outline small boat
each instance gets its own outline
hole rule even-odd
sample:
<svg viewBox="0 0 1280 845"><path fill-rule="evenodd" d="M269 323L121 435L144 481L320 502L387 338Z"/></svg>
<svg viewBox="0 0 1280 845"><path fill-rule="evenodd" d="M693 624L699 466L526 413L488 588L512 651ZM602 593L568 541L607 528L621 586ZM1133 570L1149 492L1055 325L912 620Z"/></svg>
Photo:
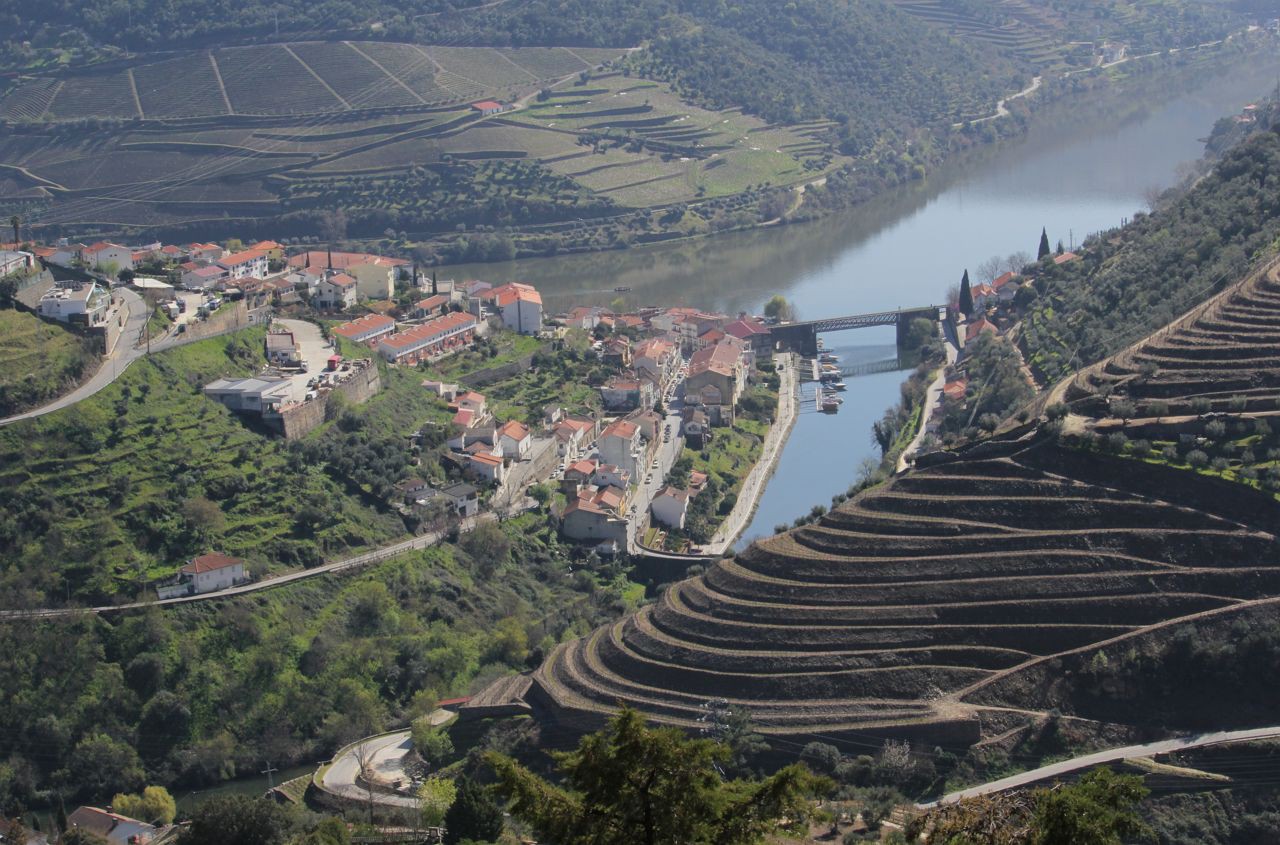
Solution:
<svg viewBox="0 0 1280 845"><path fill-rule="evenodd" d="M838 411L840 402L834 401L829 398L823 400L820 406L820 410L824 413L833 414Z"/></svg>
<svg viewBox="0 0 1280 845"><path fill-rule="evenodd" d="M843 381L836 380L838 381L830 381L825 383L825 386L836 391L844 391L847 387Z"/></svg>
<svg viewBox="0 0 1280 845"><path fill-rule="evenodd" d="M619 286L614 288L614 292L627 292L631 290L631 288L627 286Z"/></svg>
<svg viewBox="0 0 1280 845"><path fill-rule="evenodd" d="M819 357L820 361L824 363L836 363L840 360L835 354L824 352Z"/></svg>

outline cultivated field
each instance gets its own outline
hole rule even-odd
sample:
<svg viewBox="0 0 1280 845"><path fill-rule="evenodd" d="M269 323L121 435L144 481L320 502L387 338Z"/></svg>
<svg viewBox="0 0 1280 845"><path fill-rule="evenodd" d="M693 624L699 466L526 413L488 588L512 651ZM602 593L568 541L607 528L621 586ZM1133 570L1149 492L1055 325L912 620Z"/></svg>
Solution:
<svg viewBox="0 0 1280 845"><path fill-rule="evenodd" d="M723 698L748 710L757 730L774 735L907 735L941 741L975 741L982 733L983 705L971 702L974 692L1050 655L1119 637L1136 636L1161 623L1280 593L1280 550L1274 501L1250 490L1169 470L1066 449L1032 433L1020 439L980 444L961 454L942 453L930 464L863 493L807 526L767 539L668 590L657 603L579 640L559 646L535 674L531 700L551 709L559 720L589 728L624 701L658 720L695 728L709 698Z"/></svg>
<svg viewBox="0 0 1280 845"><path fill-rule="evenodd" d="M214 49L145 61L127 68L92 74L34 77L14 87L0 103L0 119L31 122L93 118L122 119L163 119L237 115L297 115L459 103L489 95L515 99L539 86L591 68L622 54L622 49L423 47L407 44L376 42L298 42Z"/></svg>
<svg viewBox="0 0 1280 845"><path fill-rule="evenodd" d="M1165 330L1077 376L1066 395L1075 410L1092 417L1111 416L1110 402L1125 399L1136 405L1126 416L1163 416L1209 412L1275 411L1280 400L1280 265L1272 264L1205 303ZM1152 403L1163 404L1162 414L1149 413Z"/></svg>

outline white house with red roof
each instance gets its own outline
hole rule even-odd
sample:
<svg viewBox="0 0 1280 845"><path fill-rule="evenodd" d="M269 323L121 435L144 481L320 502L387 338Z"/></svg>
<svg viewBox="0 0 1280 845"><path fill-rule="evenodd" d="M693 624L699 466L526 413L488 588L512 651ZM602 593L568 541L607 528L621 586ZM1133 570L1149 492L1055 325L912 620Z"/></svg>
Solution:
<svg viewBox="0 0 1280 845"><path fill-rule="evenodd" d="M388 316L377 314L367 314L353 320L333 328L331 332L354 342L372 345L376 343L381 339L393 333L395 329L395 320Z"/></svg>
<svg viewBox="0 0 1280 845"><path fill-rule="evenodd" d="M158 587L157 594L163 599L186 595L196 595L224 589L246 581L249 577L243 561L217 552L211 552L194 558L181 568L177 582Z"/></svg>
<svg viewBox="0 0 1280 845"><path fill-rule="evenodd" d="M250 276L262 278L267 275L269 271L268 259L266 251L251 249L229 255L217 260L216 264L226 270L229 277L234 280Z"/></svg>
<svg viewBox="0 0 1280 845"><path fill-rule="evenodd" d="M598 449L602 462L615 465L629 473L632 478L637 477L638 470L642 468L642 441L640 429L636 424L626 420L619 419L607 426L598 438Z"/></svg>
<svg viewBox="0 0 1280 845"><path fill-rule="evenodd" d="M504 111L504 107L502 103L491 100L473 102L470 107L473 111L477 112L482 116L489 116L499 114Z"/></svg>
<svg viewBox="0 0 1280 845"><path fill-rule="evenodd" d="M209 243L193 243L188 246L187 250L188 254L193 260L216 261L222 258L225 253L223 247L215 243L207 242Z"/></svg>
<svg viewBox="0 0 1280 845"><path fill-rule="evenodd" d="M194 266L183 271L181 278L182 287L192 290L208 290L214 288L223 282L228 276L227 271L219 265L209 265L207 266Z"/></svg>
<svg viewBox="0 0 1280 845"><path fill-rule="evenodd" d="M323 268L342 271L356 281L358 294L369 299L384 300L393 297L395 280L399 277L405 277L410 269L410 261L365 253L339 252L324 250L314 250L291 256L288 260L289 266L297 269L314 268Z"/></svg>
<svg viewBox="0 0 1280 845"><path fill-rule="evenodd" d="M595 429L595 421L571 417L567 417L557 422L552 428L552 435L556 438L558 454L568 460L572 460L582 454Z"/></svg>
<svg viewBox="0 0 1280 845"><path fill-rule="evenodd" d="M112 845L143 845L152 841L159 832L158 828L148 823L95 807L81 806L66 817L68 831L73 830L80 830L96 835Z"/></svg>
<svg viewBox="0 0 1280 845"><path fill-rule="evenodd" d="M632 356L633 365L638 374L647 376L658 384L661 391L665 392L679 373L682 362L678 347L668 339L659 337L646 339L634 348Z"/></svg>
<svg viewBox="0 0 1280 845"><path fill-rule="evenodd" d="M110 265L114 265L116 272L134 269L135 265L133 252L131 248L108 242L98 242L85 248L82 253L81 258L90 268L104 272Z"/></svg>
<svg viewBox="0 0 1280 845"><path fill-rule="evenodd" d="M516 282L511 282L483 292L476 299L485 311L500 316L503 324L509 329L521 334L531 335L540 332L543 327L543 307L541 295L533 286Z"/></svg>
<svg viewBox="0 0 1280 845"><path fill-rule="evenodd" d="M689 502L692 497L691 491L686 489L679 489L668 485L656 494L650 504L650 511L655 520L669 527L680 529L684 528Z"/></svg>
<svg viewBox="0 0 1280 845"><path fill-rule="evenodd" d="M1007 302L1013 300L1020 286L1022 279L1020 275L1012 271L1008 271L991 282L991 286L1000 302Z"/></svg>
<svg viewBox="0 0 1280 845"><path fill-rule="evenodd" d="M532 436L528 427L515 420L511 420L498 428L495 434L495 444L501 448L503 457L515 461L527 459L532 447Z"/></svg>
<svg viewBox="0 0 1280 845"><path fill-rule="evenodd" d="M965 337L966 345L976 340L981 334L986 333L999 334L999 329L992 323L984 318L980 318L967 324Z"/></svg>
<svg viewBox="0 0 1280 845"><path fill-rule="evenodd" d="M485 452L478 453L469 455L469 467L475 477L486 482L501 483L505 476L505 469L503 457Z"/></svg>
<svg viewBox="0 0 1280 845"><path fill-rule="evenodd" d="M726 325L724 329L726 335L748 343L756 357L771 355L774 345L771 332L767 326L752 318L742 317Z"/></svg>
<svg viewBox="0 0 1280 845"><path fill-rule="evenodd" d="M346 273L338 272L331 273L326 272L323 277L316 285L312 301L315 306L322 310L345 310L356 305L358 294L357 281Z"/></svg>

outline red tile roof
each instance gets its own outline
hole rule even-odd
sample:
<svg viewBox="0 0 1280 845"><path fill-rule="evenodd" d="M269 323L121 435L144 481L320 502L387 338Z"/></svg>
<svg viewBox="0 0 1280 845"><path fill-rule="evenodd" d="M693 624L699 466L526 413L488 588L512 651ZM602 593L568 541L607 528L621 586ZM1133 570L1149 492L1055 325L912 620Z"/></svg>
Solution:
<svg viewBox="0 0 1280 845"><path fill-rule="evenodd" d="M528 427L515 420L510 420L497 431L498 436L506 436L518 441L522 440L531 435Z"/></svg>
<svg viewBox="0 0 1280 845"><path fill-rule="evenodd" d="M601 436L616 436L626 439L633 439L639 430L635 424L623 419L619 419L609 425L604 431Z"/></svg>
<svg viewBox="0 0 1280 845"><path fill-rule="evenodd" d="M182 572L190 574L202 574L241 564L244 561L220 553L212 552L194 558L182 568Z"/></svg>
<svg viewBox="0 0 1280 845"><path fill-rule="evenodd" d="M382 340L382 344L394 350L400 350L429 342L432 338L477 324L474 315L463 312L455 312L428 321Z"/></svg>
<svg viewBox="0 0 1280 845"><path fill-rule="evenodd" d="M395 321L391 318L384 315L374 314L368 314L331 329L331 332L353 340L360 338L367 337L369 333L375 333L381 331L389 331L394 329Z"/></svg>
<svg viewBox="0 0 1280 845"><path fill-rule="evenodd" d="M478 111L502 110L502 106L499 102L489 100L472 103L471 107Z"/></svg>

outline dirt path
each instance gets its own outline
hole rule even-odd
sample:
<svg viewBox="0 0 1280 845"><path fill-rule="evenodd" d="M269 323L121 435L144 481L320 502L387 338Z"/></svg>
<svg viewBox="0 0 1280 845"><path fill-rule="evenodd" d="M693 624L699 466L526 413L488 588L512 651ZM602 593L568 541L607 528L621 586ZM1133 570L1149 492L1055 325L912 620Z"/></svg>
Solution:
<svg viewBox="0 0 1280 845"><path fill-rule="evenodd" d="M947 339L944 343L946 359L945 364L940 368L936 377L927 389L923 411L915 437L903 451L899 457L895 470L899 474L908 468L909 460L919 449L927 433L927 426L933 414L939 407L943 388L946 381L947 368L954 364L958 356L958 349Z"/></svg>

